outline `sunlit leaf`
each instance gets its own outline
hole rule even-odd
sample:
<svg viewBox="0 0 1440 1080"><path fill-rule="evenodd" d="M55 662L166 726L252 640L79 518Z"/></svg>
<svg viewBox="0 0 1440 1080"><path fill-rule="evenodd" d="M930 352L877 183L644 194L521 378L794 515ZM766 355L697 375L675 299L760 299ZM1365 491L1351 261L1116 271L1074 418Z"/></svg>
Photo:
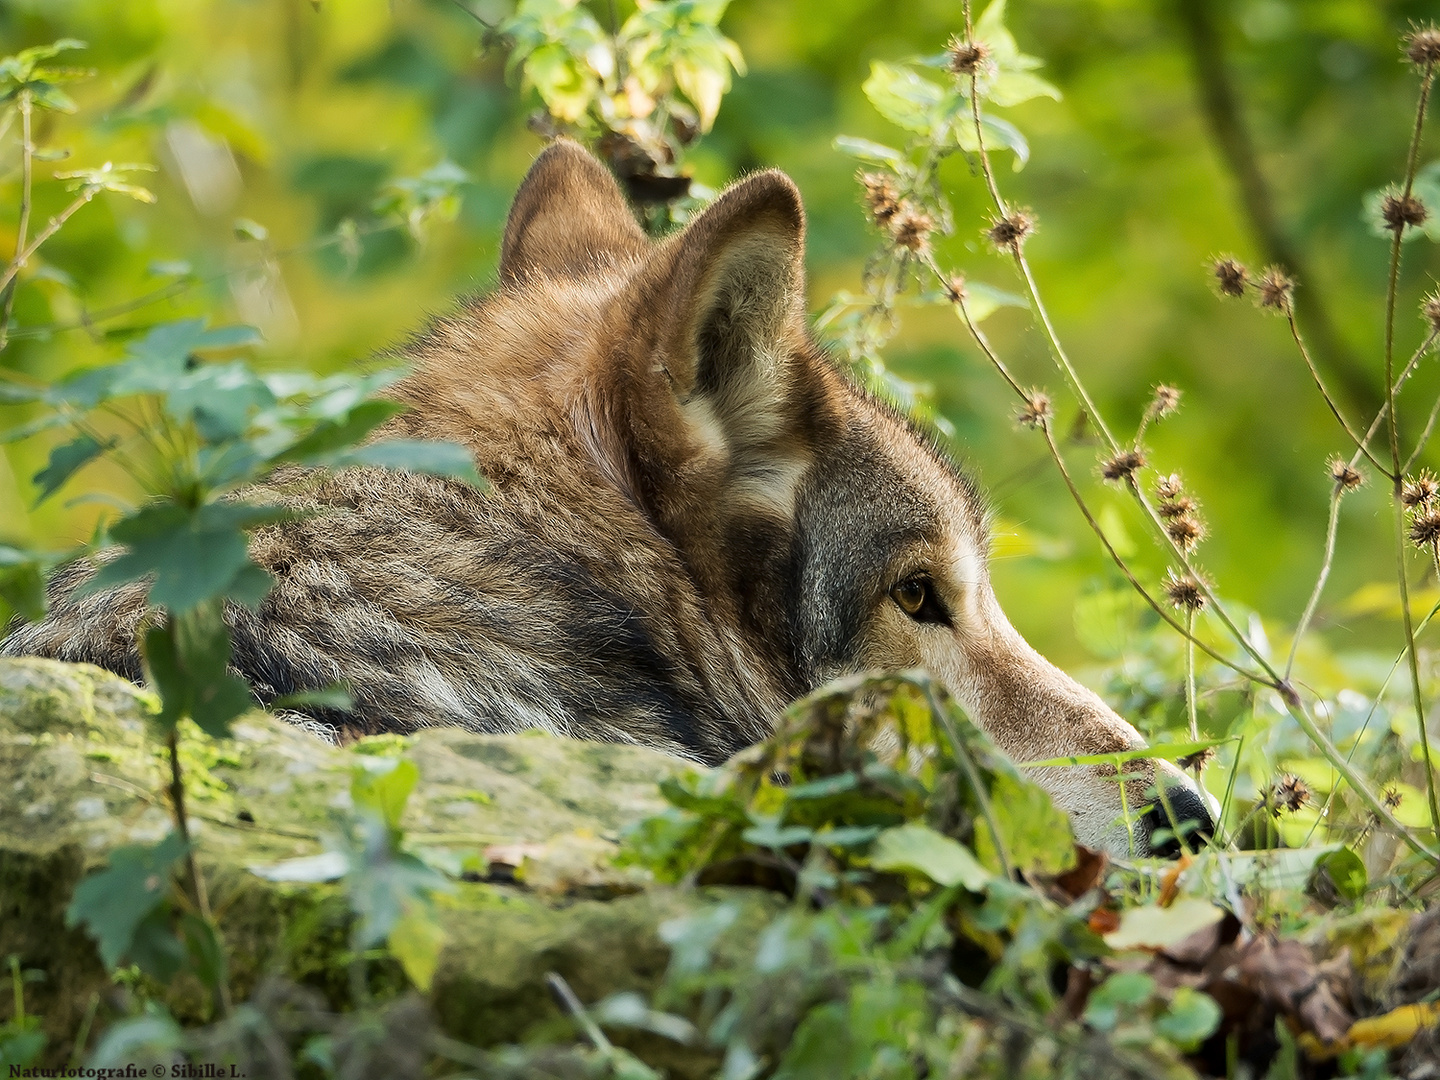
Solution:
<svg viewBox="0 0 1440 1080"><path fill-rule="evenodd" d="M882 831L870 851L871 864L879 870L902 870L922 873L941 886L961 885L973 892L983 891L992 876L962 844L922 824L911 823Z"/></svg>

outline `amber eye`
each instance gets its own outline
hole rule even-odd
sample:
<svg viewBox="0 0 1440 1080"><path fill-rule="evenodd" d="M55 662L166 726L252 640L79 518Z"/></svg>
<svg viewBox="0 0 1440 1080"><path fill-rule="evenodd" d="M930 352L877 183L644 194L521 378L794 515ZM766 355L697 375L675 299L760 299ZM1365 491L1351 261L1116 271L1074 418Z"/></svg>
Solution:
<svg viewBox="0 0 1440 1080"><path fill-rule="evenodd" d="M925 573L917 573L897 583L890 591L890 596L909 617L917 622L950 625L949 613L936 593L933 581Z"/></svg>
<svg viewBox="0 0 1440 1080"><path fill-rule="evenodd" d="M926 578L915 576L900 582L891 589L891 596L906 614L913 618L918 617L930 598L930 583Z"/></svg>

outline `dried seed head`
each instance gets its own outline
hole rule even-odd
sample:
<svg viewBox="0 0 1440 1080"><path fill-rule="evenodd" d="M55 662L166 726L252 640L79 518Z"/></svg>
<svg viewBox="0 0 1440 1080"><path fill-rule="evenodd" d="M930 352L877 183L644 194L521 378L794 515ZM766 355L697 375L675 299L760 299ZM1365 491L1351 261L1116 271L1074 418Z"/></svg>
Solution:
<svg viewBox="0 0 1440 1080"><path fill-rule="evenodd" d="M1440 30L1433 25L1417 28L1404 39L1405 53L1407 58L1418 67L1424 68L1440 62Z"/></svg>
<svg viewBox="0 0 1440 1080"><path fill-rule="evenodd" d="M952 303L958 304L964 301L968 295L965 284L965 276L956 274L946 279L942 285L947 299Z"/></svg>
<svg viewBox="0 0 1440 1080"><path fill-rule="evenodd" d="M1119 453L1102 462L1102 475L1106 480L1115 481L1131 478L1137 470L1145 465L1145 459L1142 453L1137 449Z"/></svg>
<svg viewBox="0 0 1440 1080"><path fill-rule="evenodd" d="M1242 297L1250 277L1246 267L1232 257L1225 257L1217 260L1212 267L1220 292L1224 295L1234 297Z"/></svg>
<svg viewBox="0 0 1440 1080"><path fill-rule="evenodd" d="M1419 475L1405 481L1402 487L1401 497L1403 505L1409 509L1427 508L1433 503L1440 490L1440 483L1433 474L1427 470Z"/></svg>
<svg viewBox="0 0 1440 1080"><path fill-rule="evenodd" d="M1260 306L1288 313L1290 309L1294 283L1278 265L1272 265L1264 271L1258 285Z"/></svg>
<svg viewBox="0 0 1440 1080"><path fill-rule="evenodd" d="M1035 428L1043 426L1053 415L1051 400L1045 393L1033 389L1027 396L1024 404L1018 412L1017 417L1018 422L1025 426Z"/></svg>
<svg viewBox="0 0 1440 1080"><path fill-rule="evenodd" d="M1184 551L1190 551L1205 535L1204 525L1193 512L1183 512L1169 519L1165 524L1166 534Z"/></svg>
<svg viewBox="0 0 1440 1080"><path fill-rule="evenodd" d="M1183 484L1182 479L1178 473L1173 473L1166 476L1158 477L1155 489L1158 497L1163 500L1172 500L1178 497L1183 491Z"/></svg>
<svg viewBox="0 0 1440 1080"><path fill-rule="evenodd" d="M1363 482L1363 475L1338 455L1328 461L1327 466L1331 476L1342 492L1347 492L1358 488Z"/></svg>
<svg viewBox="0 0 1440 1080"><path fill-rule="evenodd" d="M926 213L906 203L902 205L890 221L891 235L897 244L917 254L923 254L928 250L930 233L934 230L934 220Z"/></svg>
<svg viewBox="0 0 1440 1080"><path fill-rule="evenodd" d="M856 176L864 189L866 203L872 217L877 223L883 225L890 221L901 208L899 196L893 177L885 173L863 172Z"/></svg>
<svg viewBox="0 0 1440 1080"><path fill-rule="evenodd" d="M1292 774L1283 774L1277 783L1273 792L1275 801L1273 812L1277 817L1283 811L1296 812L1310 801L1310 790L1303 780Z"/></svg>
<svg viewBox="0 0 1440 1080"><path fill-rule="evenodd" d="M1164 583L1164 589L1171 604L1178 609L1197 611L1203 608L1207 602L1204 591L1199 581L1190 574L1176 575L1172 569Z"/></svg>
<svg viewBox="0 0 1440 1080"><path fill-rule="evenodd" d="M1036 223L1033 213L1026 209L1017 209L1009 212L1006 216L993 220L990 228L985 232L985 236L999 249L1014 249L1019 247L1034 230Z"/></svg>
<svg viewBox="0 0 1440 1080"><path fill-rule="evenodd" d="M1424 204L1412 194L1391 194L1384 196L1381 205L1381 215L1387 229L1398 233L1406 228L1419 226L1427 220L1428 212Z"/></svg>
<svg viewBox="0 0 1440 1080"><path fill-rule="evenodd" d="M1402 804L1404 796L1402 792L1397 788L1393 786L1389 786L1384 789L1382 797L1384 805L1389 809L1393 810L1398 808Z"/></svg>
<svg viewBox="0 0 1440 1080"><path fill-rule="evenodd" d="M1440 334L1440 290L1424 297L1421 307L1421 313L1433 333Z"/></svg>
<svg viewBox="0 0 1440 1080"><path fill-rule="evenodd" d="M1175 763L1180 768L1186 770L1203 770L1218 755L1214 747L1208 747L1193 754L1178 758Z"/></svg>
<svg viewBox="0 0 1440 1080"><path fill-rule="evenodd" d="M1177 388L1162 384L1155 388L1154 395L1147 411L1147 415L1152 419L1160 419L1176 411L1181 397L1181 391Z"/></svg>
<svg viewBox="0 0 1440 1080"><path fill-rule="evenodd" d="M983 73L989 63L991 53L988 45L978 41L965 41L957 36L952 36L947 46L947 64L950 71L956 75L967 77Z"/></svg>
<svg viewBox="0 0 1440 1080"><path fill-rule="evenodd" d="M1194 499L1188 496L1182 495L1172 499L1164 500L1159 503L1157 509L1161 516L1168 519L1188 514L1193 515L1198 511L1198 505Z"/></svg>
<svg viewBox="0 0 1440 1080"><path fill-rule="evenodd" d="M1428 504L1420 506L1413 515L1408 533L1410 540L1418 547L1428 547L1440 542L1440 508Z"/></svg>

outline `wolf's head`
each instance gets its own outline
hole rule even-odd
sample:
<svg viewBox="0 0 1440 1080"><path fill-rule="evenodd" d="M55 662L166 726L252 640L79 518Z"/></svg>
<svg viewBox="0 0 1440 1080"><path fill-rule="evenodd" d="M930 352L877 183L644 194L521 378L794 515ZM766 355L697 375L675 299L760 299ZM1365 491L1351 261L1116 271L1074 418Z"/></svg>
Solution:
<svg viewBox="0 0 1440 1080"><path fill-rule="evenodd" d="M804 215L796 186L779 171L758 173L730 187L682 231L656 244L644 237L607 171L576 144L560 141L541 154L517 195L503 239L500 295L485 304L486 352L526 359L509 379L563 402L572 441L678 555L724 648L709 658L707 685L733 688L731 745L753 740L783 703L837 675L866 669L924 667L945 683L1003 750L1019 761L1129 750L1144 744L1136 731L1089 691L1041 657L1016 633L998 604L988 579L986 513L973 483L903 417L838 374L807 334L803 290ZM1125 849L1122 792L1111 768L1038 769L1037 778L1069 813L1083 842ZM1210 823L1197 789L1170 766L1138 760L1124 791L1131 808L1151 802L1159 780L1180 817Z"/></svg>

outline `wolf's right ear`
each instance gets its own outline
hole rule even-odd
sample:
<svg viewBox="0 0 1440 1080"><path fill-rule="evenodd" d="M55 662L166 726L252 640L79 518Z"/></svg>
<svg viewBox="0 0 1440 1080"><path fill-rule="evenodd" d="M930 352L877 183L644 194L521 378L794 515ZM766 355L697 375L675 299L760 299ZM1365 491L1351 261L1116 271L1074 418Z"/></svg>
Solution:
<svg viewBox="0 0 1440 1080"><path fill-rule="evenodd" d="M562 137L551 143L538 157L519 188L507 220L502 243L500 274L502 282L517 281L533 274L577 275L594 268L598 260L626 260L636 258L648 248L648 241L631 212L620 189L610 172L580 145Z"/></svg>

